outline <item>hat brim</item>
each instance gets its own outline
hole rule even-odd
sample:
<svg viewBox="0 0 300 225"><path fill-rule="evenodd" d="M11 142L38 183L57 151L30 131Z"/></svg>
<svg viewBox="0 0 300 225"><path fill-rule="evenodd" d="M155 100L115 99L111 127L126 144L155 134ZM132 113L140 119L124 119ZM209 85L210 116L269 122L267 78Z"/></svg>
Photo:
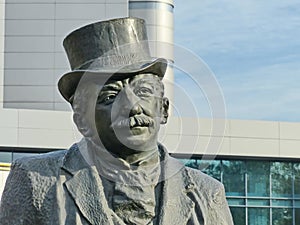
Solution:
<svg viewBox="0 0 300 225"><path fill-rule="evenodd" d="M156 75L162 79L164 77L167 67L168 63L166 59L160 58L150 61L146 62L144 61L140 63L133 65L125 66L121 68L117 69L107 69L103 68L100 70L75 70L67 73L62 76L58 82L58 88L61 94L65 100L72 104L72 97L76 90L79 83L83 76L92 77L97 79L97 78L101 79L105 81L110 79L119 80L132 77L133 76L144 73L148 73Z"/></svg>

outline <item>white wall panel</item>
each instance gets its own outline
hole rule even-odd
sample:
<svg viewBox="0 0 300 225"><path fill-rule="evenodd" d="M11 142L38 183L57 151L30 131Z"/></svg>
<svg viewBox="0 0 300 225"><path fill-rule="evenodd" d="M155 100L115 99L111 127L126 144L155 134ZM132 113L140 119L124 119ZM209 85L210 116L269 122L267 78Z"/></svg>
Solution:
<svg viewBox="0 0 300 225"><path fill-rule="evenodd" d="M85 3L83 4L56 4L56 19L60 20L62 19L66 19L71 20L69 19L81 20L85 20L83 19L90 20L97 20L101 19L105 17L105 4L93 4Z"/></svg>
<svg viewBox="0 0 300 225"><path fill-rule="evenodd" d="M63 43L63 39L64 41L65 36L55 36L54 41L54 51L57 52L61 52L65 53L64 50Z"/></svg>
<svg viewBox="0 0 300 225"><path fill-rule="evenodd" d="M106 17L110 19L111 18L115 18L124 17L128 16L128 8L127 4L107 4L106 11Z"/></svg>
<svg viewBox="0 0 300 225"><path fill-rule="evenodd" d="M269 138L278 139L279 137L279 122L257 121L251 120L253 121L245 121L234 120L230 121L230 134L235 137L244 137L265 138Z"/></svg>
<svg viewBox="0 0 300 225"><path fill-rule="evenodd" d="M4 108L22 109L27 109L44 110L54 110L54 103L52 102L33 102L29 101L31 102L22 102L14 103L16 102L10 103L12 102L4 102Z"/></svg>
<svg viewBox="0 0 300 225"><path fill-rule="evenodd" d="M298 139L299 140L280 140L280 157L287 157L296 158L300 158L300 143L299 134Z"/></svg>
<svg viewBox="0 0 300 225"><path fill-rule="evenodd" d="M71 131L58 130L42 129L26 129L20 128L18 134L19 137L18 142L18 146L31 147L35 146L33 147L49 148L53 147L53 142L55 142L56 149L57 148L61 148L63 149L70 145L70 140L75 142L74 133Z"/></svg>
<svg viewBox="0 0 300 225"><path fill-rule="evenodd" d="M4 64L6 69L54 69L54 54L52 53L24 53L18 52L20 53L6 53L5 56L5 64Z"/></svg>
<svg viewBox="0 0 300 225"><path fill-rule="evenodd" d="M15 69L11 69L9 70L5 70L5 75L6 73L5 80L5 84L8 85L29 85L33 86L40 85L44 85L42 86L49 85L47 86L53 85L54 73L52 69L38 69L40 70L23 69L19 70Z"/></svg>
<svg viewBox="0 0 300 225"><path fill-rule="evenodd" d="M17 128L18 126L18 112L15 110L6 110L0 109L0 122L1 128ZM1 138L2 140L2 137Z"/></svg>
<svg viewBox="0 0 300 225"><path fill-rule="evenodd" d="M7 36L5 39L5 51L8 52L53 52L54 44L53 37L47 36L32 37L24 36Z"/></svg>
<svg viewBox="0 0 300 225"><path fill-rule="evenodd" d="M89 24L92 21L88 20L56 20L55 23L55 35L57 36L61 36L65 37L67 35L72 31L82 26Z"/></svg>
<svg viewBox="0 0 300 225"><path fill-rule="evenodd" d="M300 138L300 123L293 123L285 122L281 122L280 125L280 137L283 139L295 139L299 140Z"/></svg>
<svg viewBox="0 0 300 225"><path fill-rule="evenodd" d="M54 3L58 0L32 0L28 1L20 0L5 0L7 4L8 3L18 3L23 4L24 2L32 4L30 3Z"/></svg>
<svg viewBox="0 0 300 225"><path fill-rule="evenodd" d="M6 20L5 23L5 35L15 35L36 36L52 36L54 35L53 30L54 32L54 20Z"/></svg>
<svg viewBox="0 0 300 225"><path fill-rule="evenodd" d="M6 14L6 19L39 19L39 20L43 19L47 19L47 20L51 19L55 19L55 5L50 3L46 4L42 4L6 4L6 10L5 8Z"/></svg>
<svg viewBox="0 0 300 225"><path fill-rule="evenodd" d="M97 3L102 4L107 2L105 1L112 1L110 0L55 0L57 4L58 3L66 3L70 4L85 3Z"/></svg>
<svg viewBox="0 0 300 225"><path fill-rule="evenodd" d="M70 127L72 127L72 115L69 113L61 112L41 111L23 110L19 112L19 128L26 128L31 129L29 128L44 129L49 129L66 130L70 130Z"/></svg>
<svg viewBox="0 0 300 225"><path fill-rule="evenodd" d="M70 105L71 104L69 104L65 102L55 102L54 106L54 110L61 111L72 111L72 109Z"/></svg>
<svg viewBox="0 0 300 225"><path fill-rule="evenodd" d="M257 157L261 156L266 157L270 157L279 156L280 151L279 144L279 140L267 139L262 139L250 138L244 137L246 138L231 138L231 152L229 152L233 155L244 156L257 156Z"/></svg>
<svg viewBox="0 0 300 225"><path fill-rule="evenodd" d="M111 4L120 3L127 4L128 0L106 0L107 3Z"/></svg>
<svg viewBox="0 0 300 225"><path fill-rule="evenodd" d="M18 139L18 129L16 128L4 128L0 127L1 146L16 146L17 141Z"/></svg>
<svg viewBox="0 0 300 225"><path fill-rule="evenodd" d="M6 101L5 107L24 108L48 109L67 108L60 97L54 97L58 94L56 89L58 78L65 72L70 70L68 61L65 54L62 46L62 42L65 36L75 29L95 21L104 20L114 17L122 17L128 15L128 4L127 0L116 0L112 1L104 0L7 0L5 25L6 29L5 56L5 74L8 78L4 79L4 97ZM52 86L52 90L47 97L44 93L38 94L37 89L45 90L44 85ZM10 85L30 85L32 89L28 86L19 88L19 92L17 95ZM6 96L14 93L14 97ZM58 99L58 104L54 104L56 99ZM10 100L20 103L18 105ZM20 93L25 90L27 93ZM45 99L42 102L41 98Z"/></svg>
<svg viewBox="0 0 300 225"><path fill-rule="evenodd" d="M7 86L5 89L5 100L9 103L16 103L16 104L24 102L34 102L32 103L39 102L53 102L53 94L54 86Z"/></svg>
<svg viewBox="0 0 300 225"><path fill-rule="evenodd" d="M55 53L55 65L54 65L56 69L61 69L70 70L69 63L69 62L65 53L61 52L57 53Z"/></svg>

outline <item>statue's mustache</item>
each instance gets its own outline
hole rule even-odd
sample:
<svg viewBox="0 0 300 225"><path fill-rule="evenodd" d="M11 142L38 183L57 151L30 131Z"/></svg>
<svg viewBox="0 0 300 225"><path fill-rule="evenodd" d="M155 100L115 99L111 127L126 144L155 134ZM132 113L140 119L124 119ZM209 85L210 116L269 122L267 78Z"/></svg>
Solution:
<svg viewBox="0 0 300 225"><path fill-rule="evenodd" d="M132 128L138 126L145 126L149 127L154 125L154 121L153 119L143 115L137 115L135 116L134 116L120 120L118 120L112 123L111 127L116 128Z"/></svg>

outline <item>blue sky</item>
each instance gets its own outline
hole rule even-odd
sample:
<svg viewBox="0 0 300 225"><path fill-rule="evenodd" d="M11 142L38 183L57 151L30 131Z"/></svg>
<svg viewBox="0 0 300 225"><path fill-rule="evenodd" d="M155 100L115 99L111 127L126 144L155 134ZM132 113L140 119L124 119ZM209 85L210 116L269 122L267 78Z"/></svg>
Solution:
<svg viewBox="0 0 300 225"><path fill-rule="evenodd" d="M241 1L235 0L175 0L174 18L175 22L175 36L174 43L191 50L205 62L214 73L224 94L227 113L227 118L235 119L266 120L300 122L300 0L245 0ZM188 87L190 95L200 114L207 116L204 109L208 107L203 102L203 94L199 93L194 89ZM175 79L177 83L190 83L175 72ZM181 101L180 97L175 95L175 101ZM189 112L183 112L183 116Z"/></svg>

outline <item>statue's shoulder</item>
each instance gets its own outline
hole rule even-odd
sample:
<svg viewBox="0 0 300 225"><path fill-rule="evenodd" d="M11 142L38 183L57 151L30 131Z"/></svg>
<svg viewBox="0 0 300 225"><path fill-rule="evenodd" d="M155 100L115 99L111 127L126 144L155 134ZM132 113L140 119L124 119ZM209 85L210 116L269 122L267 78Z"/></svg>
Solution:
<svg viewBox="0 0 300 225"><path fill-rule="evenodd" d="M16 160L12 163L11 170L18 170L31 171L37 173L54 173L61 167L62 161L68 150L60 150L58 151L50 152L27 157L24 157Z"/></svg>
<svg viewBox="0 0 300 225"><path fill-rule="evenodd" d="M218 195L219 194L223 195L224 191L224 187L222 183L214 178L204 173L199 170L187 167L185 168L188 172L188 173L194 182L195 184L195 189L196 187L199 191L204 192L208 195L213 197Z"/></svg>

